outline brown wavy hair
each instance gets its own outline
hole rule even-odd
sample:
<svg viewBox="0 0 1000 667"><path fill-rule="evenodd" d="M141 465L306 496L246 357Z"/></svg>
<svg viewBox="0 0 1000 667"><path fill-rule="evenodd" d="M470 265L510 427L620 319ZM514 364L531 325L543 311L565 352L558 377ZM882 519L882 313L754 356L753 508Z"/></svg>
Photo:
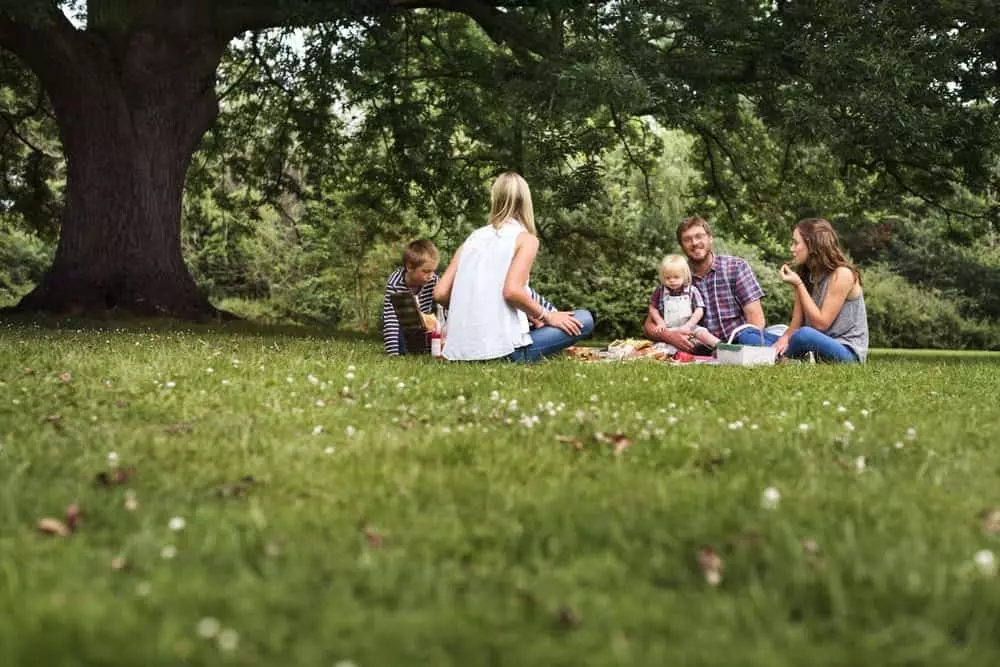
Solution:
<svg viewBox="0 0 1000 667"><path fill-rule="evenodd" d="M846 266L851 270L860 285L862 276L856 266L848 261L840 245L839 239L830 222L822 218L807 218L799 221L795 226L806 245L808 254L805 264L798 267L798 274L805 281L811 284L813 277L818 282L825 275L830 274L841 266Z"/></svg>

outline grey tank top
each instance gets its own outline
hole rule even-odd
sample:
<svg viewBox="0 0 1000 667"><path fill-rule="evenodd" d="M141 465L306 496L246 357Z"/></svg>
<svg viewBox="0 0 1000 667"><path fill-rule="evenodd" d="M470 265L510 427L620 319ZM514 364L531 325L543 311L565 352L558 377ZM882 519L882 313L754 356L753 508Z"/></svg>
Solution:
<svg viewBox="0 0 1000 667"><path fill-rule="evenodd" d="M852 349L862 363L866 361L869 344L869 334L867 316L863 291L855 298L847 297L840 311L827 329L823 333ZM812 293L813 301L821 308L827 291L830 274L826 274L813 288Z"/></svg>

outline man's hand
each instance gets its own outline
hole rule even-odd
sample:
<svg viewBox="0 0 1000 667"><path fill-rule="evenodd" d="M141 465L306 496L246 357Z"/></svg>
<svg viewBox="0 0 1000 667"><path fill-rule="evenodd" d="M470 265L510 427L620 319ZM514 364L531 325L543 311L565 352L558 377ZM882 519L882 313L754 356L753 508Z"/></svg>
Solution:
<svg viewBox="0 0 1000 667"><path fill-rule="evenodd" d="M695 348L687 334L676 329L667 329L661 337L660 340L677 348L678 350L691 353Z"/></svg>

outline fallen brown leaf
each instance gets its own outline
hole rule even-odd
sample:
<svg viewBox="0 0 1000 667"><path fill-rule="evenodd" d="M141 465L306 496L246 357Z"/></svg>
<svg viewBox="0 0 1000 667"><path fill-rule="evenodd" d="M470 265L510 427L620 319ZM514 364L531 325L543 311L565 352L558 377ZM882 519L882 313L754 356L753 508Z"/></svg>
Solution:
<svg viewBox="0 0 1000 667"><path fill-rule="evenodd" d="M245 475L238 483L221 485L214 489L215 494L224 498L241 498L246 496L248 488L256 482L255 478L251 475Z"/></svg>
<svg viewBox="0 0 1000 667"><path fill-rule="evenodd" d="M581 620L579 616L572 608L567 605L563 605L559 609L556 616L556 622L559 628L563 630L572 630L579 626Z"/></svg>
<svg viewBox="0 0 1000 667"><path fill-rule="evenodd" d="M80 512L79 507L77 503L72 503L67 507L66 514L66 520L65 522L70 531L75 531L79 520Z"/></svg>
<svg viewBox="0 0 1000 667"><path fill-rule="evenodd" d="M582 441L578 438L570 436L556 436L556 441L567 444L571 446L578 451L584 451L584 446Z"/></svg>
<svg viewBox="0 0 1000 667"><path fill-rule="evenodd" d="M98 473L95 477L95 485L103 487L107 487L125 484L136 475L136 468L133 466L125 468L118 468L109 472L105 471Z"/></svg>
<svg viewBox="0 0 1000 667"><path fill-rule="evenodd" d="M698 554L697 560L707 583L711 586L717 586L721 583L724 566L723 562L719 554L709 547L704 547Z"/></svg>
<svg viewBox="0 0 1000 667"><path fill-rule="evenodd" d="M127 560L124 556L118 556L113 558L111 562L111 569L116 572L119 572L125 570L129 564Z"/></svg>
<svg viewBox="0 0 1000 667"><path fill-rule="evenodd" d="M39 520L38 529L44 533L60 537L70 537L72 532L66 524L61 520L50 517L45 517Z"/></svg>
<svg viewBox="0 0 1000 667"><path fill-rule="evenodd" d="M417 422L413 420L404 420L399 422L399 425L402 429L407 430L412 428L416 426Z"/></svg>
<svg viewBox="0 0 1000 667"><path fill-rule="evenodd" d="M601 442L612 446L614 455L619 455L633 443L624 433L618 433L608 434L598 431L595 435L595 439Z"/></svg>
<svg viewBox="0 0 1000 667"><path fill-rule="evenodd" d="M371 548L381 548L383 545L383 537L370 526L365 526L363 530L364 535L367 541L367 545Z"/></svg>
<svg viewBox="0 0 1000 667"><path fill-rule="evenodd" d="M53 426L60 427L62 426L62 416L58 414L51 414L43 417L43 422L46 423L52 424Z"/></svg>
<svg viewBox="0 0 1000 667"><path fill-rule="evenodd" d="M62 373L58 376L60 381L67 383L71 381L72 377L71 373L67 371Z"/></svg>

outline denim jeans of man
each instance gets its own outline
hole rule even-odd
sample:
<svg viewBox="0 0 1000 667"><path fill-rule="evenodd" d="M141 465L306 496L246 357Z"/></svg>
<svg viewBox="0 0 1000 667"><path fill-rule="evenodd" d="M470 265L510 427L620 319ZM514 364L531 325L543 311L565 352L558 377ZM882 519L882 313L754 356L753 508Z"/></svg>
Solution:
<svg viewBox="0 0 1000 667"><path fill-rule="evenodd" d="M530 331L532 344L514 350L509 359L515 362L535 362L559 352L591 334L594 328L594 318L588 310L582 309L573 312L573 316L582 324L580 335L572 336L553 326L544 326Z"/></svg>
<svg viewBox="0 0 1000 667"><path fill-rule="evenodd" d="M769 346L773 345L787 329L787 325L773 325L763 330L763 339L761 330L752 327L748 327L743 329L738 332L733 342L738 344L752 346Z"/></svg>

